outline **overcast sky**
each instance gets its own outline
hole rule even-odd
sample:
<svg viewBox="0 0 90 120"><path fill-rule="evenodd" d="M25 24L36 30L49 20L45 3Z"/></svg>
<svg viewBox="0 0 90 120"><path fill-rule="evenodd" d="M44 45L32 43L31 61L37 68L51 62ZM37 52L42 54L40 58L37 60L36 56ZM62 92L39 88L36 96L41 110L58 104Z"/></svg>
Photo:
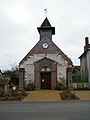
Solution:
<svg viewBox="0 0 90 120"><path fill-rule="evenodd" d="M45 18L45 16L44 9L47 8L48 10L47 16L52 26L55 27L55 33L56 33L53 37L53 42L72 60L74 65L80 65L78 57L82 54L84 50L83 49L85 42L85 40L84 40L86 36L90 37L90 0L0 0L0 52L0 68L1 70L6 69L10 69L12 64L17 64L17 66L22 59L32 48L39 40L39 35L37 29L42 23Z"/></svg>

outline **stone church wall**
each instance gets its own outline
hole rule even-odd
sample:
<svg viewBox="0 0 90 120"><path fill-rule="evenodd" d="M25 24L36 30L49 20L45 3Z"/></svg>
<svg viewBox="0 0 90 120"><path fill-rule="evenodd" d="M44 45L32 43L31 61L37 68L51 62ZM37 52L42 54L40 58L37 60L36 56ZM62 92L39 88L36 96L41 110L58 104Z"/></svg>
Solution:
<svg viewBox="0 0 90 120"><path fill-rule="evenodd" d="M20 65L21 68L25 68L25 84L27 84L31 82L34 82L34 78L35 80L34 75L34 70L35 72L34 68L35 70L34 66L34 62L35 62L45 57L45 55L43 54L39 55L41 54L34 54L33 56L29 56L29 58Z"/></svg>
<svg viewBox="0 0 90 120"><path fill-rule="evenodd" d="M32 54L34 55L30 56L29 57L26 61L22 61L24 62L20 65L21 68L25 68L25 84L27 84L31 82L34 82L34 78L35 80L34 75L35 75L34 72L35 72L34 63L35 62L45 57L46 57L54 61L56 61L57 65L57 80L58 82L62 82L65 83L66 77L66 69L68 66L68 62L61 57L63 56L56 54L46 54L48 55L42 54Z"/></svg>
<svg viewBox="0 0 90 120"><path fill-rule="evenodd" d="M58 63L57 66L57 81L63 84L67 83L66 82L66 70L68 66L68 62L61 57L63 56L56 54L52 54L54 55L48 54L47 57L57 62Z"/></svg>

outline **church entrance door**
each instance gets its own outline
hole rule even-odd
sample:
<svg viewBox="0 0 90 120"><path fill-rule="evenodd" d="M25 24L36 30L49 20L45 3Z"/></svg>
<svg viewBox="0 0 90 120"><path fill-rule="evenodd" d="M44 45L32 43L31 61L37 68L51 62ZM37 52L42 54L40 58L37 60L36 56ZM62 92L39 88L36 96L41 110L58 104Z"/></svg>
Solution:
<svg viewBox="0 0 90 120"><path fill-rule="evenodd" d="M51 73L50 72L46 73L48 72L44 73L41 73L41 89L51 89Z"/></svg>

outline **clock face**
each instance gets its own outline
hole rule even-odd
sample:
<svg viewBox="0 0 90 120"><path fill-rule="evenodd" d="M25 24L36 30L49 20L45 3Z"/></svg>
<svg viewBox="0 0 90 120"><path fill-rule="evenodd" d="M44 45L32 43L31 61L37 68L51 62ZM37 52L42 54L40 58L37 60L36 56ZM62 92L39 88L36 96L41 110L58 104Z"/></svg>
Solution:
<svg viewBox="0 0 90 120"><path fill-rule="evenodd" d="M43 43L43 48L48 48L48 43Z"/></svg>

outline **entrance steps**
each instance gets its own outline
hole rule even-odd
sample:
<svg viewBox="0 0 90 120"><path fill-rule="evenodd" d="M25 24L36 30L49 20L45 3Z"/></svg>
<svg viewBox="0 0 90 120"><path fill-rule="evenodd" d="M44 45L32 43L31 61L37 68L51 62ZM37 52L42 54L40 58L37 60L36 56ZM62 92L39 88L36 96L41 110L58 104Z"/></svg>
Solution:
<svg viewBox="0 0 90 120"><path fill-rule="evenodd" d="M28 95L23 99L23 101L28 102L59 102L61 99L59 95L59 91L55 90L33 90L35 91L30 91Z"/></svg>

